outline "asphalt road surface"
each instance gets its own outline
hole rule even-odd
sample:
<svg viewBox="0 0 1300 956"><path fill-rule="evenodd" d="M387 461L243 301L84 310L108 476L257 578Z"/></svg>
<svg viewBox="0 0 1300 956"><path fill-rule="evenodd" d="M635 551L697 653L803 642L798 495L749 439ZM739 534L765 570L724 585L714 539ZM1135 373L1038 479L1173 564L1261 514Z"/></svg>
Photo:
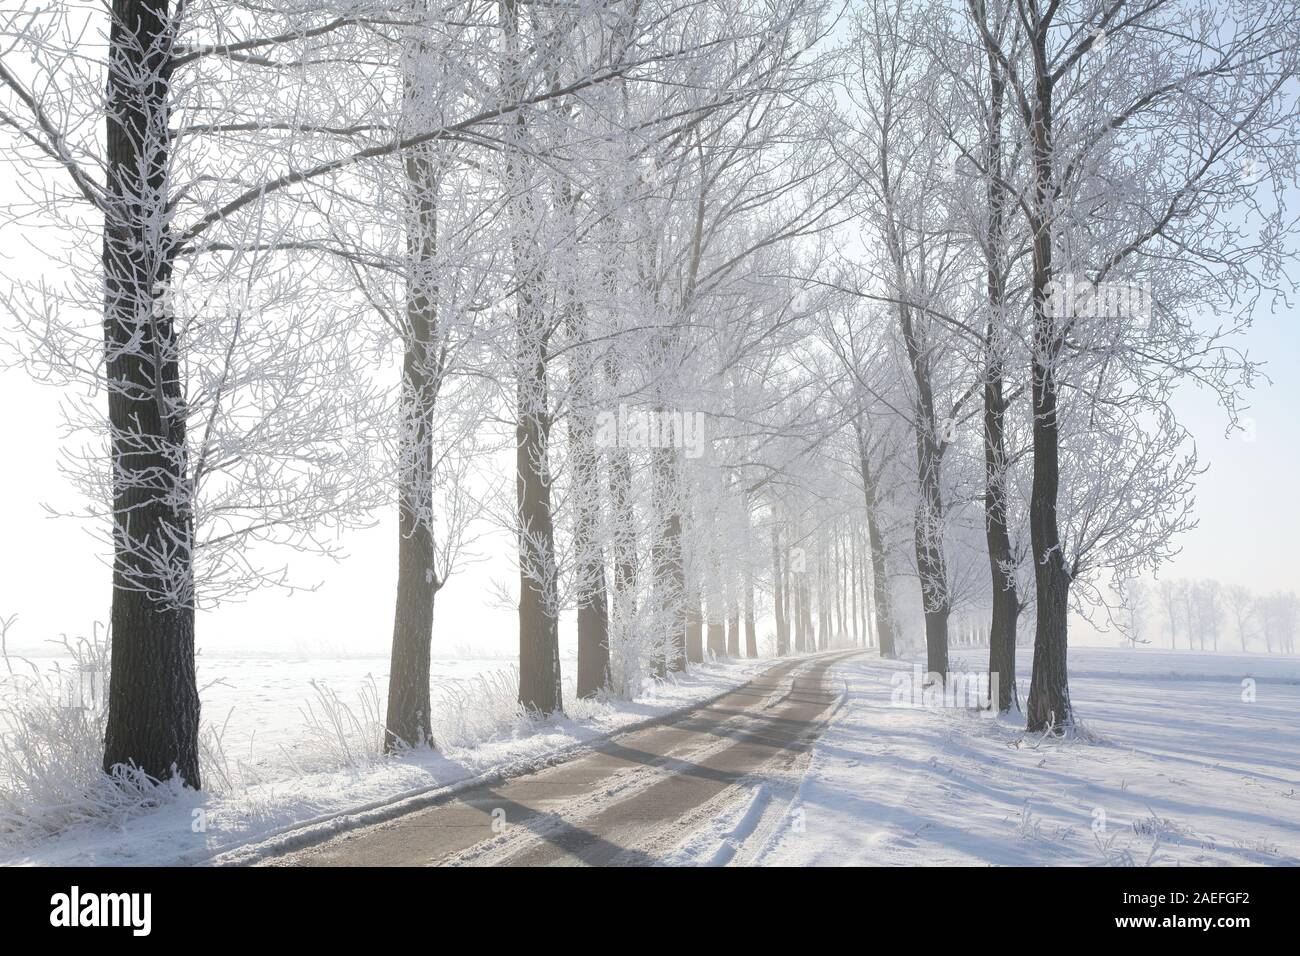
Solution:
<svg viewBox="0 0 1300 956"><path fill-rule="evenodd" d="M411 813L266 861L270 865L345 866L482 865L647 865L682 861L681 847L737 806L763 795L768 810L751 811L743 837L760 837L789 804L773 797L794 786L810 744L823 729L840 691L827 677L832 665L855 652L849 650L777 664L744 686L707 705L681 714L668 722L619 735L565 762L500 782L464 790ZM706 862L744 863L743 839L735 838L724 854L713 853Z"/></svg>

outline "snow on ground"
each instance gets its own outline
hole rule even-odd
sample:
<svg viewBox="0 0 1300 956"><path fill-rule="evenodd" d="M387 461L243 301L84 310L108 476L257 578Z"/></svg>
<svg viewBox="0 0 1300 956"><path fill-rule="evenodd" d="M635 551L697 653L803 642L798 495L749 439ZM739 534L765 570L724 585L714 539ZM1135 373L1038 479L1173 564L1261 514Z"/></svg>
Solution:
<svg viewBox="0 0 1300 956"><path fill-rule="evenodd" d="M1063 742L1027 736L1020 718L992 720L962 708L896 707L894 680L910 683L913 664L857 657L832 671L844 693L831 725L814 746L803 777L755 780L703 830L688 835L669 863L858 864L1300 864L1300 659L1139 649L1071 649L1071 696L1086 733ZM220 853L311 824L326 828L354 821L382 806L491 774L527 770L615 731L722 694L771 661L709 665L631 701L569 706L569 717L530 726L509 717L511 670L499 659L447 660L433 665L444 734L455 730L467 743L393 759L345 759L322 732L325 696L339 701L330 714L356 717L363 730L386 681L387 659L296 660L201 658L205 722L224 727L221 758L236 783L206 794L178 793L157 809L75 829L39 843L0 845L0 864L167 864L205 862ZM953 669L979 671L986 651L954 648ZM1018 660L1023 701L1031 660L1026 650Z"/></svg>
<svg viewBox="0 0 1300 956"><path fill-rule="evenodd" d="M1071 697L1085 733L1062 741L1025 735L1022 718L990 719L961 707L899 707L892 702L895 677L909 683L912 664L858 657L834 669L846 696L831 725L817 742L780 824L751 857L753 862L775 865L1091 865L1104 864L1223 865L1300 863L1300 659L1139 649L1078 648L1070 651ZM743 799L717 828L723 835L753 815L752 799ZM954 649L954 669L979 670L987 651ZM1018 661L1021 701L1027 691L1030 656L1025 650ZM716 857L716 849L701 852L699 863Z"/></svg>
<svg viewBox="0 0 1300 956"><path fill-rule="evenodd" d="M346 723L355 718L364 736L370 712L382 713L381 693L387 679L387 659L356 658L337 661L203 658L200 664L205 723L223 727L220 759L237 783L222 788L209 770L208 781L219 793L176 792L162 806L104 823L80 825L49 839L0 846L0 865L170 865L205 862L223 851L268 839L307 824L329 828L331 821L495 773L523 771L620 730L708 700L740 684L773 661L739 661L702 665L670 682L655 684L633 701L575 702L566 686L566 717L534 723L511 718L514 672L501 660L451 660L433 664L436 725L473 743L443 746L441 752L417 751L399 758L345 758L327 732L331 721L322 705L322 692L339 702L327 711ZM345 727L342 736L356 740L356 728ZM574 660L561 662L573 674Z"/></svg>

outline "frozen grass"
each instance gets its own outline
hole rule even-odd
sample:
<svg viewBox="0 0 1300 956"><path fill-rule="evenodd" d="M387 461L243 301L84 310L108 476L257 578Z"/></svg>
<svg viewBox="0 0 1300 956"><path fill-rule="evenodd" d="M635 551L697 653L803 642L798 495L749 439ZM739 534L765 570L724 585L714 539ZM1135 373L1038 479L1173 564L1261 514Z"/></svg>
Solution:
<svg viewBox="0 0 1300 956"><path fill-rule="evenodd" d="M299 774L345 769L365 770L383 759L384 711L382 692L374 676L369 675L350 701L323 681L311 680L313 695L301 709L305 729L302 740L291 747L281 747L286 765ZM535 725L517 700L518 672L513 666L461 678L438 679L432 686L431 725L439 749L461 749L528 732Z"/></svg>
<svg viewBox="0 0 1300 956"><path fill-rule="evenodd" d="M315 697L306 702L302 711L306 730L303 742L292 748L283 748L285 763L297 773L307 773L344 768L358 770L371 766L381 757L384 734L383 706L378 686L373 676L369 675L356 696L354 705L348 704L334 689L319 681L310 681Z"/></svg>
<svg viewBox="0 0 1300 956"><path fill-rule="evenodd" d="M439 681L433 689L434 704L431 714L434 739L441 748L467 748L504 736L512 736L530 731L534 724L518 700L518 669L511 667L480 674L467 679Z"/></svg>
<svg viewBox="0 0 1300 956"><path fill-rule="evenodd" d="M498 741L518 739L542 729L550 722L528 713L518 700L518 667L497 668L461 678L444 678L432 681L431 726L438 751L460 752ZM303 740L292 748L280 748L297 774L343 769L364 770L382 759L383 721L382 693L374 677L370 674L350 702L324 682L312 680L313 696L302 709L306 729ZM595 720L609 713L623 697L611 693L589 699L577 698L570 683L565 686L564 720L580 722ZM673 680L658 681L644 677L640 690Z"/></svg>

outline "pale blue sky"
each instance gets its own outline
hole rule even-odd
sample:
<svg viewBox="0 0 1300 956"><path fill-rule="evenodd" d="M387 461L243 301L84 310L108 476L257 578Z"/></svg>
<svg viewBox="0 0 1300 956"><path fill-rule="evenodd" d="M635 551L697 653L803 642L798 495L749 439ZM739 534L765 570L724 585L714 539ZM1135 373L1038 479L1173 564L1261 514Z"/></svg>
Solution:
<svg viewBox="0 0 1300 956"><path fill-rule="evenodd" d="M1247 399L1251 407L1242 416L1248 432L1224 438L1226 416L1209 395L1184 387L1177 396L1178 412L1195 437L1202 462L1210 467L1197 483L1198 528L1183 537L1183 551L1168 573L1180 576L1216 577L1257 590L1300 589L1300 577L1293 555L1300 532L1300 510L1295 499L1300 470L1300 325L1295 307L1259 315L1244 339L1252 358L1266 362L1265 371L1272 382L1260 382Z"/></svg>

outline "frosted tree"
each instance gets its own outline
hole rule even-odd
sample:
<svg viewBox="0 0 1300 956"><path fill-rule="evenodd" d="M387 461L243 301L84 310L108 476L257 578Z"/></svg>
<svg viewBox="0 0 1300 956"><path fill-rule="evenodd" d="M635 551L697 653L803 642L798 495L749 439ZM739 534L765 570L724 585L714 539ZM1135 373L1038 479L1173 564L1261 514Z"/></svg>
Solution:
<svg viewBox="0 0 1300 956"><path fill-rule="evenodd" d="M198 787L198 694L194 676L194 613L201 604L285 579L282 569L249 558L249 546L266 541L332 551L317 529L362 519L367 502L354 494L367 480L359 441L368 388L345 345L356 303L323 309L319 321L304 321L334 290L307 284L307 260L279 261L270 249L289 232L300 209L267 200L274 187L249 193L247 181L274 183L292 148L284 124L250 148L249 104L267 99L266 82L243 74L227 86L231 48L203 41L216 27L211 6L180 7L155 0L118 0L104 13L68 8L6 14L0 32L15 55L0 66L3 123L30 162L22 167L33 203L23 211L64 223L63 274L34 281L14 276L5 303L22 326L24 359L38 375L87 385L95 399L73 409L73 423L93 437L68 463L73 477L101 509L113 555L112 654L104 769L130 763L158 780L175 775ZM238 48L249 52L298 40L253 33ZM246 145L215 159L212 151L237 127ZM108 417L94 407L107 396Z"/></svg>
<svg viewBox="0 0 1300 956"><path fill-rule="evenodd" d="M1254 596L1249 589L1241 585L1232 585L1226 588L1224 596L1227 612L1231 617L1243 653L1247 652L1249 639L1256 611Z"/></svg>
<svg viewBox="0 0 1300 956"><path fill-rule="evenodd" d="M354 51L368 30L394 26L387 9L269 8L116 0L104 14L66 8L4 14L0 34L15 55L0 65L3 128L26 157L33 210L57 218L67 207L73 277L64 289L15 277L5 303L24 325L26 359L41 375L78 379L108 398L108 414L85 422L103 440L73 465L78 479L104 502L113 555L112 650L105 769L131 763L156 779L175 775L198 787L198 694L194 677L194 612L201 601L284 579L280 568L259 566L247 546L262 541L333 551L320 527L365 519L379 487L358 436L368 434L370 379L358 365L349 334L368 309L336 267L338 245L326 228L330 188L367 163L457 139L516 112L609 81L616 70L589 71L564 88L529 87L523 100L497 99L408 134L364 114L381 106L357 75Z"/></svg>
<svg viewBox="0 0 1300 956"><path fill-rule="evenodd" d="M865 245L879 254L859 261L859 274L840 283L855 294L890 306L899 333L900 369L908 394L897 410L906 414L914 434L917 494L914 527L915 563L925 618L928 670L937 674L947 674L948 619L954 605L946 536L951 502L943 465L977 393L977 378L971 366L972 353L943 314L956 294L961 248L953 242L953 191L946 172L952 167L930 105L940 93L938 65L920 41L927 19L935 14L923 5L888 0L860 7L854 20L846 92L852 103L847 115L855 134L843 147L844 161L858 176L862 222L871 238Z"/></svg>
<svg viewBox="0 0 1300 956"><path fill-rule="evenodd" d="M1194 325L1191 307L1219 306L1229 315L1277 274L1257 267L1274 259L1284 228L1256 193L1263 177L1278 185L1295 165L1287 129L1293 119L1280 92L1294 65L1290 4L1210 4L1169 0L1134 8L1121 0L1014 1L1022 42L998 36L970 0L981 42L1003 68L1015 113L1029 140L1030 191L1022 209L1032 237L1030 375L1033 416L1033 481L1030 514L1036 597L1035 659L1027 711L1031 730L1060 729L1071 722L1065 647L1072 584L1096 596L1084 580L1101 565L1133 572L1142 561L1159 561L1162 544L1183 525L1194 459L1178 456L1182 432L1163 399L1169 381L1190 377L1217 390L1231 414L1236 391L1251 375L1224 341L1236 323L1206 332ZM1135 309L1098 308L1114 290L1140 288L1149 284L1155 315L1149 323L1133 322ZM1108 509L1124 499L1118 487L1102 488L1113 474L1101 464L1118 456L1130 462L1124 487L1150 489L1140 502L1115 514ZM1258 227L1249 236L1231 222L1230 209L1242 210ZM1250 158L1267 171L1252 179L1241 175ZM1076 276L1083 296L1069 292Z"/></svg>

